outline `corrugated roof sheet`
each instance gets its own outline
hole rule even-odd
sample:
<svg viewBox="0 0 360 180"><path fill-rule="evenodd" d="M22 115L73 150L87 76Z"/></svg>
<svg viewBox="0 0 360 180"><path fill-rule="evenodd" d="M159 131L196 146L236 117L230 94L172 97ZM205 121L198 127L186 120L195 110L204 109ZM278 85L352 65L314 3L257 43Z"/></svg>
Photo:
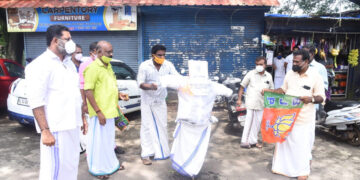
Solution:
<svg viewBox="0 0 360 180"><path fill-rule="evenodd" d="M278 0L0 0L0 8L12 8L31 7L35 8L42 7L58 7L81 6L120 6L124 5L141 6L150 6L154 5L173 6L278 6L279 4Z"/></svg>

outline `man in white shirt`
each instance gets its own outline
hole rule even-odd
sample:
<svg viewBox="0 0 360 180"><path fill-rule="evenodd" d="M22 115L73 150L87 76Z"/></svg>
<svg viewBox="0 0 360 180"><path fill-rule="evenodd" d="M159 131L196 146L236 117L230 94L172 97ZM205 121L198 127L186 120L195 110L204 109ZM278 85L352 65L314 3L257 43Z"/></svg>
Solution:
<svg viewBox="0 0 360 180"><path fill-rule="evenodd" d="M41 155L40 162L40 171L39 180L57 179L72 180L77 179L79 156L79 129L83 124L81 116L81 106L82 102L79 87L79 79L77 74L72 67L71 57L65 57L75 51L75 43L71 40L71 36L68 28L61 25L52 25L47 29L46 36L48 49L25 68L25 72L27 84L27 91L30 105L33 110L33 113L36 120L36 129L41 135L40 151ZM84 133L86 133L87 125L88 124L84 123Z"/></svg>
<svg viewBox="0 0 360 180"><path fill-rule="evenodd" d="M167 95L167 91L165 87L160 87L160 77L166 75L179 75L173 64L165 59L166 48L161 45L153 45L151 52L153 58L142 62L139 68L137 80L138 84L141 89L141 125L140 136L142 152L141 153L141 157L144 165L151 165L152 163L150 157L154 157L155 160L161 160L169 158L170 152L168 143L167 126L167 107L165 99Z"/></svg>
<svg viewBox="0 0 360 180"><path fill-rule="evenodd" d="M246 75L241 83L241 86L239 91L237 105L241 106L242 102L242 96L245 88L247 88L246 93L246 100L245 100L247 112L243 131L241 141L241 148L249 148L253 146L260 148L262 146L258 142L258 134L260 129L260 125L262 120L264 105L264 98L261 92L263 88L272 89L274 88L274 86L271 74L265 71L266 63L266 57L258 57L256 60L256 68L248 73Z"/></svg>
<svg viewBox="0 0 360 180"><path fill-rule="evenodd" d="M274 83L275 89L280 88L282 86L286 72L285 74L285 60L282 56L282 53L278 53L277 57L274 58L273 63L273 68L275 72L274 75Z"/></svg>

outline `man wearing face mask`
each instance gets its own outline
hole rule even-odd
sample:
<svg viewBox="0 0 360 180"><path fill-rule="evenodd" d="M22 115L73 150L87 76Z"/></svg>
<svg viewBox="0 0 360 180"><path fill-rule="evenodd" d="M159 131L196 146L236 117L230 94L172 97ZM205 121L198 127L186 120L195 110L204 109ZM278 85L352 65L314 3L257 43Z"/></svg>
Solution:
<svg viewBox="0 0 360 180"><path fill-rule="evenodd" d="M76 70L76 72L79 72L79 67L82 61L83 56L82 55L83 51L82 53L82 47L78 44L76 44L76 49L74 53L73 54L72 53L71 60L75 66Z"/></svg>
<svg viewBox="0 0 360 180"><path fill-rule="evenodd" d="M39 180L59 179L77 180L79 157L79 130L83 124L84 133L86 133L86 123L81 121L81 97L78 84L78 75L71 66L73 66L70 56L66 56L75 52L75 43L72 41L70 32L67 27L60 25L51 25L46 31L47 50L28 65L25 70L25 78L27 82L27 94L30 106L32 108L34 116L36 120L36 130L41 133L40 154L40 171Z"/></svg>
<svg viewBox="0 0 360 180"><path fill-rule="evenodd" d="M139 69L137 80L142 92L141 95L141 125L140 136L142 152L141 153L141 158L144 165L151 165L152 163L150 157L154 157L155 160L161 160L169 158L170 152L168 143L167 126L167 107L165 99L167 95L167 89L160 87L160 77L167 75L179 75L174 66L170 61L165 60L166 47L160 45L153 46L151 51L152 55L152 59L142 62Z"/></svg>
<svg viewBox="0 0 360 180"><path fill-rule="evenodd" d="M282 86L284 78L286 73L285 74L286 68L285 63L286 63L284 58L282 57L282 53L279 52L277 57L274 58L273 68L275 72L274 76L275 76L274 80L274 84L275 88L280 88Z"/></svg>
<svg viewBox="0 0 360 180"><path fill-rule="evenodd" d="M303 49L298 51L294 52L293 66L291 71L286 74L283 86L281 88L274 90L264 89L264 93L266 91L294 96L297 96L304 104L298 115L291 132L284 142L276 144L275 152L273 157L272 170L275 173L292 177L296 177L300 180L304 180L308 178L310 171L311 150L314 142L315 128L315 104L319 104L323 102L325 98L324 85L322 78L317 71L309 67L310 59L309 53Z"/></svg>
<svg viewBox="0 0 360 180"><path fill-rule="evenodd" d="M119 117L119 113L117 109L119 98L125 100L127 99L126 94L119 93L118 91L116 79L110 63L112 59L113 51L112 45L108 42L104 41L99 41L96 46L96 50L98 58L85 69L84 74L85 81L84 86L85 93L89 103L88 105L90 118L89 123L89 132L87 146L87 159L89 171L92 175L102 179L107 178L117 171L125 168L119 163L114 151L115 143L115 118Z"/></svg>
<svg viewBox="0 0 360 180"><path fill-rule="evenodd" d="M258 142L258 135L262 118L264 106L264 98L261 92L264 88L270 89L274 89L274 86L271 74L265 71L266 63L266 57L258 57L255 62L256 68L248 73L246 75L241 83L241 86L238 94L238 98L237 105L240 106L242 105L242 96L245 88L247 88L246 93L246 107L247 111L245 123L242 135L240 147L244 148L250 148L254 146L261 148L261 146Z"/></svg>

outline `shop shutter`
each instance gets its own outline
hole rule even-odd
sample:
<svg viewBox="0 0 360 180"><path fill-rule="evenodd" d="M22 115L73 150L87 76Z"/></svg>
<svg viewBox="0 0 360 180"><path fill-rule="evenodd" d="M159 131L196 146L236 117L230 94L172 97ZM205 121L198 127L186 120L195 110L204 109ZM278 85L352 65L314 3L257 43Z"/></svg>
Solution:
<svg viewBox="0 0 360 180"><path fill-rule="evenodd" d="M209 72L211 76L219 73L232 74L238 77L242 71L254 68L256 56L261 55L261 37L264 27L264 14L265 8L261 7L254 8L250 7L155 7L141 7L142 24L143 48L144 60L150 58L151 51L151 47L156 44L161 44L165 45L167 49L166 58L173 62L178 71L182 67L187 68L187 60L207 60L209 63Z"/></svg>
<svg viewBox="0 0 360 180"><path fill-rule="evenodd" d="M83 50L83 55L88 57L89 51L89 46L91 42L102 40L109 41L113 46L114 53L113 56L114 59L118 59L124 61L128 65L136 72L138 68L138 31L112 31L110 32L71 32L72 37L74 41L82 46ZM25 39L24 37L25 44L26 58L35 58L41 54L46 48L46 40L45 33L25 33Z"/></svg>

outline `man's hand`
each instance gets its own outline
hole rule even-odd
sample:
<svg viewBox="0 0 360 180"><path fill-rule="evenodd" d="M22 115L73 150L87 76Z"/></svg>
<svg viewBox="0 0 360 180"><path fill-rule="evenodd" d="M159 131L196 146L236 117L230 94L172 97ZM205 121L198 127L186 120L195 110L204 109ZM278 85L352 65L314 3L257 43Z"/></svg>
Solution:
<svg viewBox="0 0 360 180"><path fill-rule="evenodd" d="M267 92L272 92L272 90L270 89L264 89L261 91L261 95L264 96L264 93Z"/></svg>
<svg viewBox="0 0 360 180"><path fill-rule="evenodd" d="M119 97L121 100L128 101L129 99L129 98L128 94L123 93L119 92Z"/></svg>
<svg viewBox="0 0 360 180"><path fill-rule="evenodd" d="M312 103L312 97L307 96L303 96L299 98L304 104Z"/></svg>
<svg viewBox="0 0 360 180"><path fill-rule="evenodd" d="M43 131L42 129L41 135L42 143L47 146L53 146L55 143L55 139L53 135L49 130L50 129L44 129Z"/></svg>
<svg viewBox="0 0 360 180"><path fill-rule="evenodd" d="M238 105L236 106L241 106L242 104L242 102L240 98L239 98L236 103Z"/></svg>
<svg viewBox="0 0 360 180"><path fill-rule="evenodd" d="M88 107L86 102L82 104L82 113L84 114L86 114L84 113L89 114L88 111Z"/></svg>
<svg viewBox="0 0 360 180"><path fill-rule="evenodd" d="M152 83L151 85L150 83L150 89L153 90L157 90L157 88L158 88L156 84Z"/></svg>
<svg viewBox="0 0 360 180"><path fill-rule="evenodd" d="M82 131L84 135L86 135L88 131L88 125L87 120L85 115L82 116L83 120L83 126L81 127L81 131Z"/></svg>
<svg viewBox="0 0 360 180"><path fill-rule="evenodd" d="M106 119L104 115L100 110L97 114L99 121L100 125L105 125L106 123Z"/></svg>

